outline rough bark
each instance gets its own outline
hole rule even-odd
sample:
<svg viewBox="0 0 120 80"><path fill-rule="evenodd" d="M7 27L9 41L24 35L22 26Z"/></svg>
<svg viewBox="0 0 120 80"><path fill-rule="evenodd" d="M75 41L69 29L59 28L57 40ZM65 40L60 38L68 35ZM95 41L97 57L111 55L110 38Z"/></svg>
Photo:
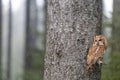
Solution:
<svg viewBox="0 0 120 80"><path fill-rule="evenodd" d="M86 57L88 49L91 45L93 41L93 36L97 34L100 34L101 30L101 24L102 4L102 0L47 0L47 33L46 50L45 63L44 80L100 80L101 72L101 71L100 67L96 65L94 66L95 68L93 72L91 73L87 73L86 68Z"/></svg>

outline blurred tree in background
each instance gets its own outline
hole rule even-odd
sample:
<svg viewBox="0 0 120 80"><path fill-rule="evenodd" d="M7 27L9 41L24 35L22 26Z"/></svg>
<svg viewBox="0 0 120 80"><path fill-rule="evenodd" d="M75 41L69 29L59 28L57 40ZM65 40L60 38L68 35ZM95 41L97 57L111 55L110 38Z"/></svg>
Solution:
<svg viewBox="0 0 120 80"><path fill-rule="evenodd" d="M45 18L44 15L45 15L44 10L45 12L44 5L44 1L41 5L40 2L45 0L0 0L0 63L1 61L0 70L0 80L38 80L43 80L44 60L45 46L45 35L44 24L45 26L44 19ZM1 72L2 74L2 79L1 78ZM2 34L2 38L1 40L1 36ZM2 53L1 50L1 48L2 49ZM3 17L3 21L2 19ZM2 44L1 43L2 41ZM1 47L2 45L2 48Z"/></svg>
<svg viewBox="0 0 120 80"><path fill-rule="evenodd" d="M25 64L25 80L43 80L44 60L44 56L45 50L43 49L45 49L44 47L45 43L44 45L45 41L45 33L46 32L37 30L38 28L38 24L41 23L39 19L38 13L39 13L39 8L41 9L40 7L37 6L37 0L27 0L26 5L26 9L27 7L26 12L26 37L27 35L26 42L26 50L25 61L26 59ZM44 12L44 10L40 10L42 11L40 13ZM39 48L40 45L43 48ZM39 26L40 27L42 24L39 25ZM41 17L42 15L39 14ZM39 44L39 46L36 45Z"/></svg>
<svg viewBox="0 0 120 80"><path fill-rule="evenodd" d="M2 0L0 0L0 80L1 80L1 45L2 35L1 37L2 33Z"/></svg>
<svg viewBox="0 0 120 80"><path fill-rule="evenodd" d="M45 45L45 31L43 27L45 26L45 21L44 23L45 15L45 8L44 3L43 3L41 2L45 0L0 0L0 69L0 80L19 80L43 80L44 61ZM120 59L119 61L120 55L120 36L119 38L120 32L120 0L113 0L114 4L113 13L113 19L112 21L107 17L103 15L103 33L106 32L110 35L112 35L112 39L108 38L109 45L109 49L108 52L106 52L104 61L107 65L103 65L102 72L102 79L100 80L120 80ZM89 7L93 8L94 6L93 4L89 3L88 5L86 1L84 1L84 0L80 2L76 2L81 0L65 0L69 2L64 4L66 4L65 11L65 16L63 15L58 15L58 17L52 17L53 19L55 18L59 20L62 17L68 16L68 18L64 24L65 25L68 24L71 28L71 24L74 30L80 30L75 28L74 24L75 25L81 27L86 26L83 28L82 32L83 31L87 29L83 29L87 26L84 25L90 26L89 23L91 21L91 25L94 22L92 27L90 29L94 30L95 22L96 21L92 21L90 20L94 19L96 20L97 16L97 6L93 9L88 9L85 7ZM60 11L56 12L57 8L59 11L60 7L59 9L60 4L56 3L55 4L54 15L61 14L58 12ZM86 33L80 34L79 32L75 31L75 35L79 34L77 38L78 38L85 37L86 40L86 34ZM111 27L112 31L112 34L106 31L104 31L107 27ZM56 31L51 31L53 30L52 28L50 33L54 32L56 33L54 37L60 36ZM70 1L74 2L75 4L74 5L68 5L66 5L70 3ZM59 27L59 23L54 21L53 23ZM91 0L94 1L97 5L97 2L102 0ZM82 22L83 20L83 26L79 26L79 23ZM73 13L74 14L70 14L69 10L73 10ZM82 2L86 5L82 6L81 7L81 2ZM22 69L23 71L22 76L19 72L20 70L20 73ZM72 6L73 9L67 9L71 6ZM70 18L74 21L72 22L68 21L71 19L69 19ZM94 18L90 15L94 14L95 18ZM63 6L63 1L60 1L62 5L61 6ZM61 22L65 20L65 19L61 19ZM78 77L80 72L78 69ZM68 15L73 15L72 18ZM47 0L50 1L56 1L54 0ZM101 32L100 27L98 30ZM79 8L83 8L84 9L79 9ZM70 27L68 30L71 30ZM93 36L95 34L91 34ZM42 3L42 6L40 6L41 4ZM77 51L80 50L79 48ZM89 2L91 1L87 0ZM60 9L62 10L64 10L64 9ZM98 15L101 16L101 15L102 14ZM87 16L87 18L84 17ZM64 25L62 24L60 24L60 25ZM70 34L72 34L71 31ZM87 34L87 35L91 35L89 34ZM89 21L88 18L90 19ZM26 37L23 36L25 35ZM59 53L59 48L58 51Z"/></svg>
<svg viewBox="0 0 120 80"><path fill-rule="evenodd" d="M102 80L120 80L120 0L113 0L113 13L112 24L107 23L109 22L106 23L112 26L112 36L110 40L109 38L109 45L111 48L111 50L110 55L108 59L110 60L108 64L103 67L103 71ZM104 25L106 24L105 22Z"/></svg>
<svg viewBox="0 0 120 80"><path fill-rule="evenodd" d="M110 80L120 80L120 0L113 0L113 15L112 30L112 40L111 38L112 44L112 49L111 58L110 67L110 71L111 75L109 76L112 76Z"/></svg>
<svg viewBox="0 0 120 80"><path fill-rule="evenodd" d="M102 26L103 31L103 35L105 35L107 39L108 43L108 46L106 51L105 52L103 59L103 62L106 63L102 65L102 73L101 80L109 80L110 78L110 60L111 56L110 58L111 50L111 39L110 41L111 37L111 19L104 15L103 16L103 28ZM106 78L106 76L107 76L107 77Z"/></svg>

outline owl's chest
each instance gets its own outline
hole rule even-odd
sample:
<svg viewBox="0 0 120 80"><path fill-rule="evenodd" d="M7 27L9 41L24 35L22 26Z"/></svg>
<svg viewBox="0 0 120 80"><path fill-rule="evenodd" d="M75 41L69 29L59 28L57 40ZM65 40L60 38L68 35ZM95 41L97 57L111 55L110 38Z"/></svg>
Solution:
<svg viewBox="0 0 120 80"><path fill-rule="evenodd" d="M104 46L99 46L95 48L93 55L98 56L102 56L103 55L105 50Z"/></svg>
<svg viewBox="0 0 120 80"><path fill-rule="evenodd" d="M92 49L92 53L94 54L98 54L103 53L105 49L104 46L94 46Z"/></svg>

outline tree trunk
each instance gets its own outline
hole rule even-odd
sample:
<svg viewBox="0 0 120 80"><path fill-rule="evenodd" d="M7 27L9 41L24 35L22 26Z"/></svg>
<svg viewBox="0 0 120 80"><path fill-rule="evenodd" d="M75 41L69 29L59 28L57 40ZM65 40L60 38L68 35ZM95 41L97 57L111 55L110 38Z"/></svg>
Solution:
<svg viewBox="0 0 120 80"><path fill-rule="evenodd" d="M113 39L112 43L113 41L112 48L112 52L117 51L115 52L120 52L120 44L117 43L120 43L120 36L119 38L120 34L120 30L119 32L120 28L120 7L119 9L120 5L120 0L114 0L114 3L113 8L114 6L113 11L113 21L112 19L113 23L112 32L113 35L112 39Z"/></svg>
<svg viewBox="0 0 120 80"><path fill-rule="evenodd" d="M120 75L120 69L119 71L120 68L117 67L120 66L119 62L120 63L119 61L120 57L120 0L113 0L113 13L112 28L112 39L111 37L112 43L112 48L111 53L112 51L111 55L110 64L109 65L111 74L110 72L110 76L111 75L109 79L114 80L119 80L120 78L119 73Z"/></svg>
<svg viewBox="0 0 120 80"><path fill-rule="evenodd" d="M32 55L33 51L35 48L36 34L37 20L37 7L36 0L27 0L26 8L27 6L26 15L26 37L27 35L26 42L26 68L30 68L32 65L31 61L32 63Z"/></svg>
<svg viewBox="0 0 120 80"><path fill-rule="evenodd" d="M2 42L1 44L2 38L2 0L0 0L0 79L1 80L2 75L1 74L2 74L1 71L2 71L1 68L1 63L2 57L1 59L1 54L2 50L1 52Z"/></svg>
<svg viewBox="0 0 120 80"><path fill-rule="evenodd" d="M12 7L11 0L9 0L9 11L8 16L9 14L9 20L8 24L9 28L8 35L8 56L7 54L8 58L8 60L7 63L8 61L7 66L8 64L7 69L7 76L8 80L11 80L11 73L10 75L11 71L11 44L12 30Z"/></svg>
<svg viewBox="0 0 120 80"><path fill-rule="evenodd" d="M101 28L102 8L102 0L47 0L47 35L46 50L45 63L44 80L100 80L101 72L101 67L97 65L95 65L95 68L93 72L89 73L86 70L86 57L88 49L91 45L93 41L93 36L99 34L101 34Z"/></svg>

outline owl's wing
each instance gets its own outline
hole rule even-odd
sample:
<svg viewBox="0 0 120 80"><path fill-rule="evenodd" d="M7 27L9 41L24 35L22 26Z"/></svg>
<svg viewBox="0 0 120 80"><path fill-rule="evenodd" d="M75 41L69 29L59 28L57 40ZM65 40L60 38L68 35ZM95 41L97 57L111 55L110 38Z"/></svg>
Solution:
<svg viewBox="0 0 120 80"><path fill-rule="evenodd" d="M92 65L93 60L94 58L95 52L97 48L96 46L92 46L89 50L87 57L87 63L88 65Z"/></svg>
<svg viewBox="0 0 120 80"><path fill-rule="evenodd" d="M104 46L99 46L98 48L100 49L96 52L98 53L95 53L93 61L93 64L95 64L99 58L103 56L105 50Z"/></svg>

